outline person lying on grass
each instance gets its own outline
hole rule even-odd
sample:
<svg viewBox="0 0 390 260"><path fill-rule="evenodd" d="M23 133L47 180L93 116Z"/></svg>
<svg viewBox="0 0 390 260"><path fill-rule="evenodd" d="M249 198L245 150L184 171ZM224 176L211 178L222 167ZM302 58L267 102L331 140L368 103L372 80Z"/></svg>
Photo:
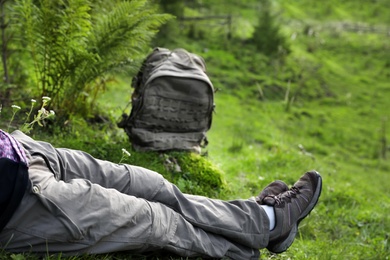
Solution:
<svg viewBox="0 0 390 260"><path fill-rule="evenodd" d="M306 217L317 203L322 189L322 180L320 174L315 171L306 172L290 189L283 181L276 181L270 184L255 198L226 201L182 193L176 186L166 180L160 174L144 168L125 164L119 164L97 159L82 151L53 147L50 143L34 140L20 131L15 131L10 134L0 130L0 247L9 252L22 253L26 252L39 254L60 253L64 256L70 255L97 254L126 251L134 252L162 251L185 257L192 257L244 259L258 259L260 255L259 249L265 248L274 253L281 253L288 249L295 238L300 221Z"/></svg>

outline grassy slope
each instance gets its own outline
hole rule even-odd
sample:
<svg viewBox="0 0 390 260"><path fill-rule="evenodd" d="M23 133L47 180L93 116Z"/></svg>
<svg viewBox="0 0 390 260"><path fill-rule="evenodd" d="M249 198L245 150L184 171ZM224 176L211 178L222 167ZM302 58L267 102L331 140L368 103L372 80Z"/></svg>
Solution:
<svg viewBox="0 0 390 260"><path fill-rule="evenodd" d="M388 172L390 168L389 160L380 157L383 138L389 139L388 122L389 101L390 97L388 79L388 40L381 34L359 34L316 27L321 21L330 24L347 20L353 22L364 21L382 25L377 17L372 19L358 8L358 4L366 6L367 13L386 11L375 5L371 9L363 3L350 4L330 4L321 12L320 6L303 1L285 3L283 19L295 26L285 27L287 33L298 35L292 43L292 53L287 61L294 66L302 66L305 83L301 95L297 95L288 113L283 98L265 97L265 102L255 98L248 99L254 92L250 85L244 86L241 93L231 95L228 86L251 80L241 80L251 68L246 59L221 50L209 49L207 53L202 53L208 60L211 74L216 86L223 90L216 95L217 112L209 136L210 144L208 150L210 160L224 171L231 192L220 196L226 199L239 197L244 198L257 194L263 186L275 179L281 179L291 184L306 170L315 169L323 173L324 187L320 202L309 218L302 223L298 239L286 253L270 257L265 249L263 259L385 259L389 254L388 240L390 200ZM313 25L316 37L304 36L301 23ZM203 47L193 43L183 47L201 52ZM292 82L292 96L299 84ZM266 82L272 75L261 75ZM313 70L314 66L320 66L320 70Z"/></svg>
<svg viewBox="0 0 390 260"><path fill-rule="evenodd" d="M314 168L322 173L324 180L324 189L319 205L304 223L300 233L302 239L297 240L292 248L277 258L284 259L385 259L389 256L388 233L390 229L390 220L388 214L390 207L389 179L388 174L390 167L388 159L381 158L380 154L383 144L381 140L389 138L388 119L390 104L388 61L389 43L383 34L362 34L328 31L317 31L316 38L305 37L298 32L298 36L293 44L293 55L303 55L314 64L321 64L321 68L316 76L321 76L332 95L328 98L300 98L292 107L289 112L285 111L286 104L281 100L263 102L242 100L232 96L220 95L217 100L218 111L210 135L210 156L226 173L229 183L242 197L249 196L274 178L285 180L291 184L303 171ZM331 7L348 16L353 17L343 5ZM287 3L287 8L303 11L305 7ZM298 13L299 17L315 18ZM307 52L307 46L311 46L311 53ZM289 19L296 19L293 13ZM303 153L299 146L304 147Z"/></svg>
<svg viewBox="0 0 390 260"><path fill-rule="evenodd" d="M390 226L390 205L389 176L390 164L389 159L380 158L383 138L390 139L388 118L390 105L389 74L386 70L386 63L389 59L388 37L376 34L359 34L315 28L317 37L308 37L303 34L303 24L317 25L321 22L348 21L362 21L378 25L390 22L385 14L386 2L377 1L376 5L359 1L342 3L331 1L322 4L310 1L285 1L283 19L288 34L297 33L297 37L292 43L292 53L287 62L293 66L305 68L302 76L305 81L303 92L296 99L287 113L283 98L287 84L283 85L281 97L272 98L267 90L267 84L260 83L266 92L265 100L247 98L255 93L251 81L243 78L247 76L273 83L277 82L271 73L263 75L250 75L251 65L247 63L248 58L236 56L221 50L210 49L208 53L203 53L208 60L212 79L217 87L223 90L216 95L217 112L209 136L210 144L208 148L209 159L224 172L230 191L220 195L222 199L245 198L256 194L270 181L281 179L291 185L306 170L315 169L321 172L324 180L323 192L319 204L308 218L302 223L297 239L288 251L278 256L269 256L266 250L262 250L264 259L385 259L390 255L388 241ZM114 85L101 99L101 105L115 117L121 114L120 109L126 106L129 96L120 94L129 91L129 79ZM239 94L231 95L227 86L241 83L248 82ZM110 153L111 147L103 148L99 151L91 151L96 154ZM201 51L203 46L193 43L187 48ZM288 71L279 76L286 83L290 75ZM291 96L300 84L293 81ZM328 97L315 97L320 93L329 93ZM318 65L322 67L318 70L311 69ZM383 135L383 125L388 125ZM111 140L109 134L106 141ZM117 135L118 131L110 134Z"/></svg>

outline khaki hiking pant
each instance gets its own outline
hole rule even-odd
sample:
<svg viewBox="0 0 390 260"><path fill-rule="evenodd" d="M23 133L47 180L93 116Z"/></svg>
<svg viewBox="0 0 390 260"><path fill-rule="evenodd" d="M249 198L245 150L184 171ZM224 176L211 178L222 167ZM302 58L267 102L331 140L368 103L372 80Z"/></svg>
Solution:
<svg viewBox="0 0 390 260"><path fill-rule="evenodd" d="M35 141L18 130L11 134L24 145L29 162L29 176L31 184L26 192L20 205L7 225L0 234L0 245L2 249L13 252L32 252L40 254L62 253L63 256L71 255L96 254L124 251L143 252L164 250L186 257L204 257L242 259L258 259L260 255L259 250L267 246L269 237L269 221L264 211L255 201L249 200L224 201L198 196L184 194L159 174L144 168L123 164L117 164L93 158L89 154L75 150L56 148L45 142Z"/></svg>

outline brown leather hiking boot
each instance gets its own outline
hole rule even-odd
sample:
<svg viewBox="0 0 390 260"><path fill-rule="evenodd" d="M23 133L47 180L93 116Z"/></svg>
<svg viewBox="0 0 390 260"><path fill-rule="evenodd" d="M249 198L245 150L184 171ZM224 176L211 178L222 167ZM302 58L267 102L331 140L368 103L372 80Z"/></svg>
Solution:
<svg viewBox="0 0 390 260"><path fill-rule="evenodd" d="M309 214L316 204L320 195L322 187L322 179L319 173L315 171L311 171L306 173L296 182L292 188L276 196L270 195L270 199L272 198L274 202L274 205L276 224L274 229L270 231L270 239L267 248L270 251L274 253L280 253L286 251L290 246L294 240L297 232L299 223L303 219Z"/></svg>
<svg viewBox="0 0 390 260"><path fill-rule="evenodd" d="M276 196L288 190L288 186L282 181L278 180L271 183L265 187L257 197L255 197L256 202L261 205L265 205L274 206L275 202L274 196Z"/></svg>

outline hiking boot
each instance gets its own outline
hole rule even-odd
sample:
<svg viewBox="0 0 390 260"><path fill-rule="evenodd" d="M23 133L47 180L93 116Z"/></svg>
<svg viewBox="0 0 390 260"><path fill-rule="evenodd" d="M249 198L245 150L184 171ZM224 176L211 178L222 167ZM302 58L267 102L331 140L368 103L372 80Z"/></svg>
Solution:
<svg viewBox="0 0 390 260"><path fill-rule="evenodd" d="M255 199L257 203L261 205L265 205L274 206L275 202L275 198L274 197L288 190L288 186L282 181L278 180L271 183L264 188L261 192Z"/></svg>
<svg viewBox="0 0 390 260"><path fill-rule="evenodd" d="M303 219L309 214L316 204L320 195L322 186L322 180L320 174L315 171L311 171L306 173L296 182L292 188L285 192L273 197L275 202L274 206L276 223L275 228L270 231L270 236L269 243L267 247L268 250L274 253L281 253L287 250L294 240L297 232L299 223Z"/></svg>

